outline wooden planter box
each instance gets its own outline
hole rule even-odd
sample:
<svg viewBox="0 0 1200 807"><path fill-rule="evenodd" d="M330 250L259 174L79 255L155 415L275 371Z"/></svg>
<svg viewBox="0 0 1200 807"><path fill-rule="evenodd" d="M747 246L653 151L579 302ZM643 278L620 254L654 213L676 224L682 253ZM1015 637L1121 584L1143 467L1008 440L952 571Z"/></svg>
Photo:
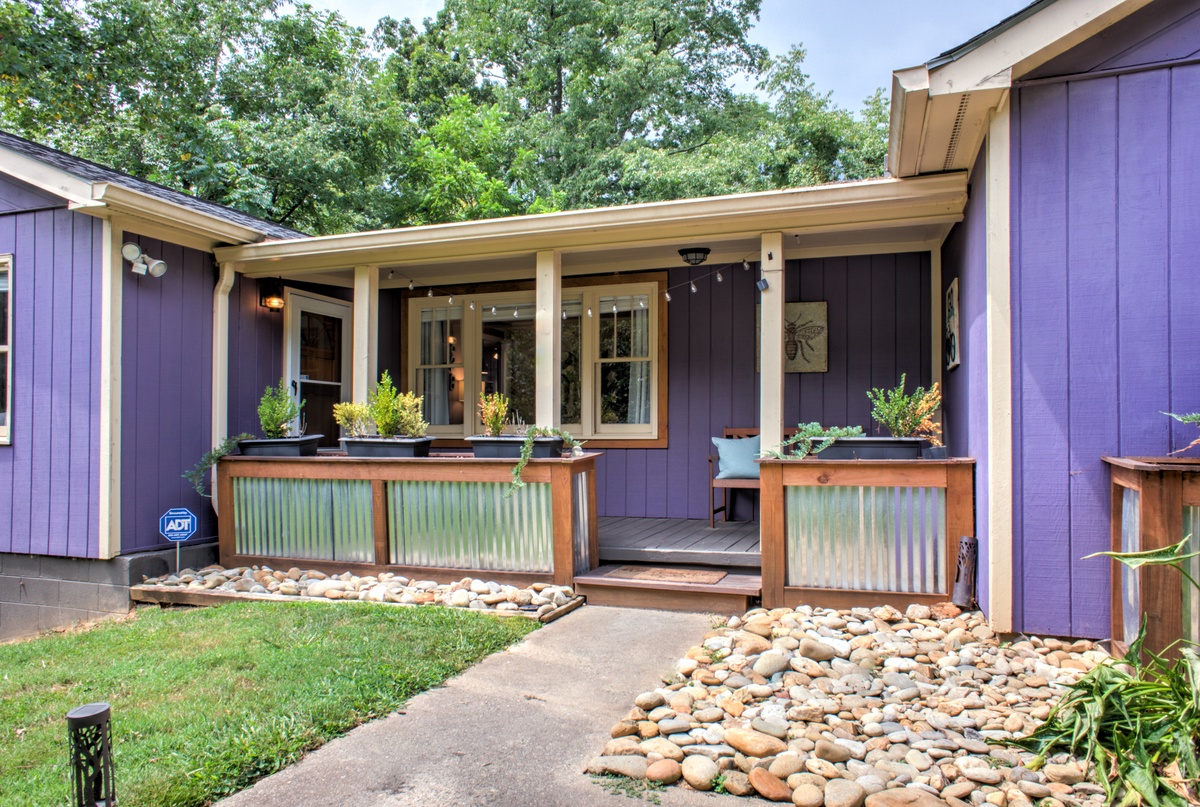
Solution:
<svg viewBox="0 0 1200 807"><path fill-rule="evenodd" d="M1189 534L1194 535L1188 551L1200 550L1200 460L1165 457L1102 457L1111 470L1111 550L1120 552L1143 551L1163 548L1176 544ZM1147 623L1145 648L1159 654L1179 639L1200 640L1200 594L1185 588L1181 575L1175 569L1159 566L1130 570L1113 559L1111 585L1112 637L1121 652L1136 635L1144 617ZM1177 647L1167 655L1177 656Z"/></svg>

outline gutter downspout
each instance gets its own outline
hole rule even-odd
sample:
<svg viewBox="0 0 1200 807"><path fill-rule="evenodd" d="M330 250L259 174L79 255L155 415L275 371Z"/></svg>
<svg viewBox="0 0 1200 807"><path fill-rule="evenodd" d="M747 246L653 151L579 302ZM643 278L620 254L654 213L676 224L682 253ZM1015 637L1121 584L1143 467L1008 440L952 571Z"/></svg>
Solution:
<svg viewBox="0 0 1200 807"><path fill-rule="evenodd" d="M212 360L211 445L218 446L228 435L228 370L229 348L229 296L236 275L232 263L220 263L219 275L213 297ZM212 504L214 511L219 512L216 478L217 472L214 465L211 482Z"/></svg>

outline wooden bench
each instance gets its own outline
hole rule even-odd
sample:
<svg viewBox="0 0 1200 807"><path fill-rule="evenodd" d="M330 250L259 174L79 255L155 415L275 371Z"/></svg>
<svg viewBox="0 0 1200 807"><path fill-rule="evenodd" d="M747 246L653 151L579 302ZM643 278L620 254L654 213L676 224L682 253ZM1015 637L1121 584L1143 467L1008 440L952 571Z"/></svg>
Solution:
<svg viewBox="0 0 1200 807"><path fill-rule="evenodd" d="M740 489L760 490L760 480L756 478L715 478L719 468L719 456L710 453L708 458L710 487L710 528L715 528L715 514L723 513L723 520L729 522L730 496L732 491ZM753 427L728 427L723 429L723 438L728 439L740 439L759 436L761 429ZM722 490L722 506L716 508L715 495L717 488ZM784 431L784 438L792 437L796 432L795 427Z"/></svg>

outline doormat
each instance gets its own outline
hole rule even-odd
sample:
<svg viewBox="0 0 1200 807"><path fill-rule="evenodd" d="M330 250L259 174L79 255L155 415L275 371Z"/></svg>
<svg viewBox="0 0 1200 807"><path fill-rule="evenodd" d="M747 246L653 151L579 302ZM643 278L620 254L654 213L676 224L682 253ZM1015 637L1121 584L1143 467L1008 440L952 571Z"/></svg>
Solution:
<svg viewBox="0 0 1200 807"><path fill-rule="evenodd" d="M606 573L605 577L636 580L681 583L716 584L726 576L727 572L655 567L623 566Z"/></svg>

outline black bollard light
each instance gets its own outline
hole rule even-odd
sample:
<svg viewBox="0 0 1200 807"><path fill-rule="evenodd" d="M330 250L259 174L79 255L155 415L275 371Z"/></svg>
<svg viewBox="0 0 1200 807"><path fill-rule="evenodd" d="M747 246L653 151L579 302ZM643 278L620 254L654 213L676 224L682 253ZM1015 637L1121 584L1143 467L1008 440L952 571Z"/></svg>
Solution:
<svg viewBox="0 0 1200 807"><path fill-rule="evenodd" d="M977 608L976 595L978 543L976 538L963 535L960 539L955 580L953 585L952 602L956 605L969 609Z"/></svg>
<svg viewBox="0 0 1200 807"><path fill-rule="evenodd" d="M116 800L113 776L112 741L110 717L111 709L108 703L90 703L71 710L66 716L68 728L73 787L72 807L116 807Z"/></svg>

